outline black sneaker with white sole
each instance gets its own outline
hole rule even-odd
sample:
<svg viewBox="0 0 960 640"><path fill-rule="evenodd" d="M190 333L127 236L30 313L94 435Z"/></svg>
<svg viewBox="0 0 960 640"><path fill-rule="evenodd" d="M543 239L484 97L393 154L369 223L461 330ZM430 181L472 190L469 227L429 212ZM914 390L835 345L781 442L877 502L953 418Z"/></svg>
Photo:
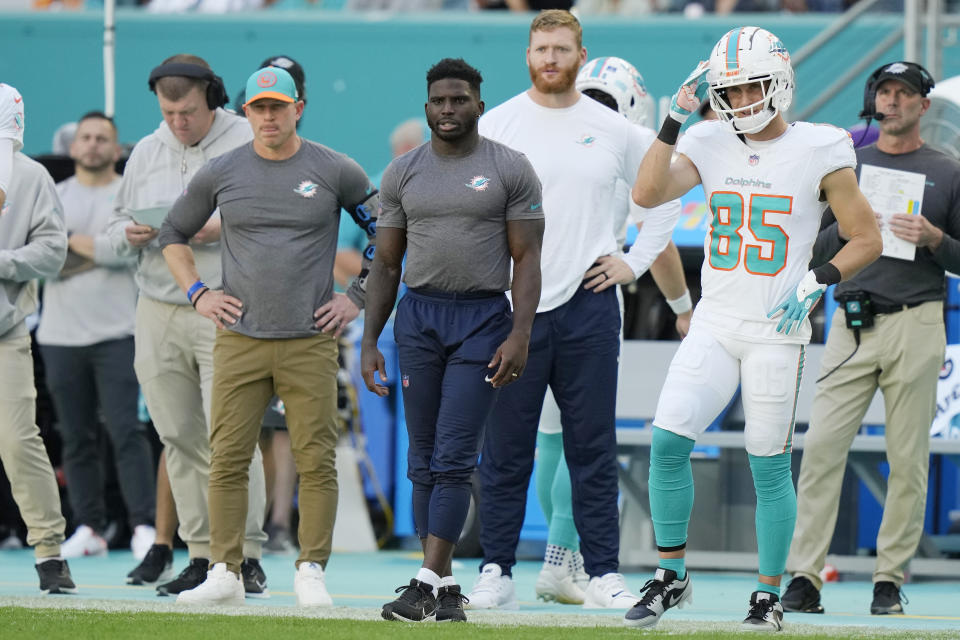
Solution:
<svg viewBox="0 0 960 640"><path fill-rule="evenodd" d="M469 602L469 598L462 593L460 585L440 586L437 595L436 622L465 622L467 619L463 605Z"/></svg>
<svg viewBox="0 0 960 640"><path fill-rule="evenodd" d="M253 598L269 598L270 596L267 586L267 581L264 570L257 559L248 558L243 560L241 567L241 575L244 587L246 597Z"/></svg>
<svg viewBox="0 0 960 640"><path fill-rule="evenodd" d="M905 612L901 603L909 603L906 597L895 583L888 581L879 581L874 584L873 594L873 598L870 609L872 615L901 615Z"/></svg>
<svg viewBox="0 0 960 640"><path fill-rule="evenodd" d="M793 612L823 614L824 610L820 598L820 592L808 578L801 576L797 576L792 579L780 600L784 611Z"/></svg>
<svg viewBox="0 0 960 640"><path fill-rule="evenodd" d="M640 590L641 598L625 615L624 621L625 625L634 627L649 628L655 627L666 610L675 606L683 607L687 604L692 604L692 590L689 571L683 580L679 580L676 573L672 570L658 568L653 579L648 581Z"/></svg>
<svg viewBox="0 0 960 640"><path fill-rule="evenodd" d="M756 591L751 595L749 613L740 626L745 630L777 632L782 630L783 610L779 597L769 592Z"/></svg>
<svg viewBox="0 0 960 640"><path fill-rule="evenodd" d="M209 560L205 558L191 558L188 565L174 580L157 586L157 593L162 596L177 595L183 591L191 590L203 583L206 579L209 566Z"/></svg>
<svg viewBox="0 0 960 640"><path fill-rule="evenodd" d="M437 601L433 594L432 587L428 584L412 578L409 584L396 588L395 593L402 593L397 599L384 605L382 609L382 618L392 621L397 620L411 622L424 622L436 620Z"/></svg>
<svg viewBox="0 0 960 640"><path fill-rule="evenodd" d="M66 560L58 559L49 559L35 565L39 577L40 589L44 594L73 594L77 592L77 588L73 580Z"/></svg>
<svg viewBox="0 0 960 640"><path fill-rule="evenodd" d="M152 585L158 582L166 581L173 577L173 553L171 548L165 545L153 544L138 566L128 573L126 580L127 584L136 585Z"/></svg>

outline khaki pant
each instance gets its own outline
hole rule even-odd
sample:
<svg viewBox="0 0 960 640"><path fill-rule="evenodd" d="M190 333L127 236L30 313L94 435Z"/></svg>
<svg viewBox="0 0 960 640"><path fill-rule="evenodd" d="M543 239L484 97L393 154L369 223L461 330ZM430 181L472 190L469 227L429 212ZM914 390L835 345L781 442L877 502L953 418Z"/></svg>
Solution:
<svg viewBox="0 0 960 640"><path fill-rule="evenodd" d="M299 475L299 539L301 550L297 563L312 561L325 566L330 555L338 494L335 458L337 440L336 405L337 342L332 336L324 334L296 339L255 339L227 330L218 330L214 350L214 377L212 399L211 465L209 490L212 562L225 562L231 571L239 572L241 560L242 526L247 514L247 466L256 447L264 411L274 393L284 402L293 455Z"/></svg>
<svg viewBox="0 0 960 640"><path fill-rule="evenodd" d="M152 420L165 447L167 467L179 521L179 536L187 544L190 558L210 558L210 523L208 515L208 490L210 466L210 446L209 425L211 388L213 377L213 348L216 328L213 323L196 312L191 306L165 303L140 296L137 307L135 368ZM246 520L243 553L245 557L260 559L261 545L266 539L263 527L266 500L262 456L256 447L248 464L250 472L249 516Z"/></svg>
<svg viewBox="0 0 960 640"><path fill-rule="evenodd" d="M13 496L28 529L27 543L35 547L35 555L39 558L59 556L61 543L64 539L65 521L60 508L60 498L54 473L38 428L35 423L36 393L29 335L0 341L0 456L11 486Z"/></svg>
<svg viewBox="0 0 960 640"><path fill-rule="evenodd" d="M945 351L945 335L941 302L935 300L898 313L877 316L875 327L861 332L861 343L854 356L817 386L809 429L806 436L798 484L798 515L786 571L808 578L818 589L823 585L818 573L823 567L837 518L841 486L849 448L878 386L882 390L886 412L885 439L890 472L878 539L874 582L887 581L902 585L905 567L914 554L922 534L927 487L929 452L929 431L936 408L936 386ZM821 377L854 352L855 344L852 331L846 328L842 307L835 312L821 367Z"/></svg>

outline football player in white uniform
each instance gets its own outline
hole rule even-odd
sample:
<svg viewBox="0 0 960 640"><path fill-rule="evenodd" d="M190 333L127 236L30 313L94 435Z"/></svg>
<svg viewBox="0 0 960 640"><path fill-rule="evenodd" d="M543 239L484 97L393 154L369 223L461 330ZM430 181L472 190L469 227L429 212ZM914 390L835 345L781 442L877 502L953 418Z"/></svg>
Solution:
<svg viewBox="0 0 960 640"><path fill-rule="evenodd" d="M11 181L14 154L23 148L24 111L22 97L14 87L0 82L0 212L2 210Z"/></svg>
<svg viewBox="0 0 960 640"><path fill-rule="evenodd" d="M789 466L795 405L811 325L806 317L827 286L850 277L880 255L882 243L872 209L857 185L853 145L843 129L797 121L789 125L782 116L791 103L795 79L787 50L774 34L754 26L732 29L715 46L708 61L701 62L675 95L657 139L644 158L632 194L637 203L647 208L676 197L702 182L713 218L704 246L702 293L689 332L672 361L655 414L649 481L651 511L660 558L655 577L644 586L642 599L626 614L626 625L653 628L666 609L689 601L693 592L683 559L694 492L689 455L697 438L742 385L746 447L757 496L756 521L760 575L743 624L746 629L776 631L783 627L779 590L796 516L796 499ZM850 240L829 263L807 271L822 212L829 203ZM706 92L719 119L693 125L679 143L676 161L670 162L682 123L697 109Z"/></svg>
<svg viewBox="0 0 960 640"><path fill-rule="evenodd" d="M578 534L573 519L569 470L564 459L560 411L552 392L547 389L537 434L537 464L535 468L537 495L548 525L547 545L543 564L534 589L539 599L567 604L583 604L589 579L583 569L583 560L579 550ZM577 90L624 116L632 123L650 131L655 109L652 99L646 91L643 79L632 64L618 57L600 57L589 61L580 68L575 84ZM676 330L682 338L688 332L692 311L692 302L686 284L678 250L673 242L668 240L676 221L672 216L652 216L643 233L660 234L667 246L650 266L650 273L676 315ZM637 222L644 218L645 210L633 203L630 194L631 184L617 178L615 197L612 206L614 213L614 228L618 247L624 246L628 223L632 217Z"/></svg>

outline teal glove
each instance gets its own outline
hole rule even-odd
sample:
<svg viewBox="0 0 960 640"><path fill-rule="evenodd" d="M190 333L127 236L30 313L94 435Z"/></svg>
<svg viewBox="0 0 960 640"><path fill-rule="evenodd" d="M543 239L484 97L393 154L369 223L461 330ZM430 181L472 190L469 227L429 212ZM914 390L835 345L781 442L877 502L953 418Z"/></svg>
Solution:
<svg viewBox="0 0 960 640"><path fill-rule="evenodd" d="M673 119L682 124L688 119L690 115L698 110L706 94L708 87L706 76L709 66L709 61L701 61L686 79L672 99L668 115Z"/></svg>
<svg viewBox="0 0 960 640"><path fill-rule="evenodd" d="M794 328L798 331L804 320L826 289L827 285L818 282L813 271L808 271L798 285L794 293L767 315L771 319L781 311L783 314L777 327L777 331L789 335Z"/></svg>

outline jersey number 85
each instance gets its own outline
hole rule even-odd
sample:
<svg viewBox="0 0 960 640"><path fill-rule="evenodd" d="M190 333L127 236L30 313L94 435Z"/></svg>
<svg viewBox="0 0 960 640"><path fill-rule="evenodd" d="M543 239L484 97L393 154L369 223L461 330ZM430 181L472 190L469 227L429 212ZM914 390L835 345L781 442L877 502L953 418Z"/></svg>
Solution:
<svg viewBox="0 0 960 640"><path fill-rule="evenodd" d="M743 195L737 192L718 191L710 194L709 205L713 215L710 233L709 264L714 269L729 271L736 269L742 261L747 272L757 275L774 276L785 267L788 253L789 237L781 226L766 222L766 214L790 214L792 209L792 197L787 196L750 194L749 210L745 208ZM747 211L746 224L751 235L747 240L743 238L744 217Z"/></svg>

